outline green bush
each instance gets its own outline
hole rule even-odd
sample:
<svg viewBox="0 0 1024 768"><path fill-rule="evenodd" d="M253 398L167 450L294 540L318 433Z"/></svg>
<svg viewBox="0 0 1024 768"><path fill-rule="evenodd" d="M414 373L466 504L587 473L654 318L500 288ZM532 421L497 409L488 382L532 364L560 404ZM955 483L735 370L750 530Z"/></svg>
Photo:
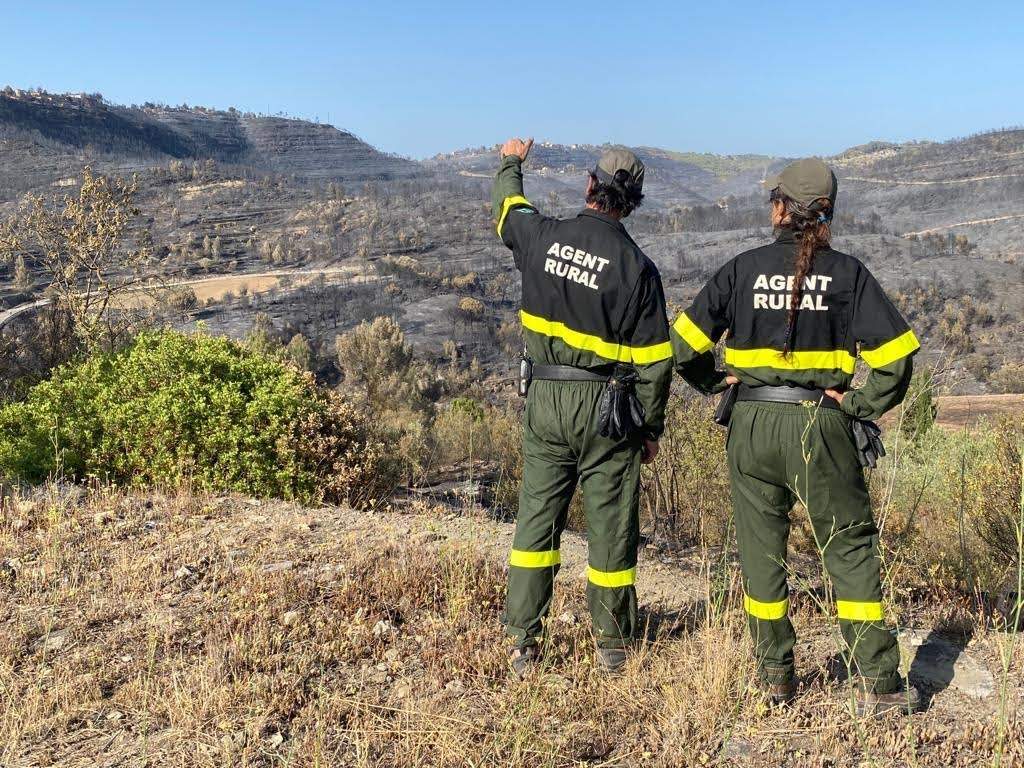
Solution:
<svg viewBox="0 0 1024 768"><path fill-rule="evenodd" d="M913 376L909 389L902 405L902 418L899 423L904 438L911 443L917 443L933 427L937 413L937 406L935 400L935 383L931 369L925 369Z"/></svg>
<svg viewBox="0 0 1024 768"><path fill-rule="evenodd" d="M57 369L51 379L32 388L26 400L0 408L0 473L26 482L39 482L51 476L89 477L124 485L176 485L187 482L199 488L306 501L324 500L366 505L384 497L392 488L397 473L381 439L363 414L314 383L312 377L268 355L229 340L198 333L194 335L160 332L140 334L130 347L117 353L96 355L85 362Z"/></svg>
<svg viewBox="0 0 1024 768"><path fill-rule="evenodd" d="M726 432L714 423L713 418L718 399L688 395L671 398L666 413L666 428L660 442L660 452L653 464L645 468L645 480L642 490L642 520L653 529L655 537L679 547L700 544L716 545L725 542L731 513L731 501L725 448Z"/></svg>
<svg viewBox="0 0 1024 768"><path fill-rule="evenodd" d="M915 449L887 459L872 476L872 493L878 518L882 524L882 541L889 561L901 563L902 571L926 585L966 589L997 590L1009 572L1015 572L1018 562L1016 534L1022 524L1020 503L1022 491L1021 459L1024 436L1024 419L1017 417L981 424L971 430L931 429L919 439Z"/></svg>

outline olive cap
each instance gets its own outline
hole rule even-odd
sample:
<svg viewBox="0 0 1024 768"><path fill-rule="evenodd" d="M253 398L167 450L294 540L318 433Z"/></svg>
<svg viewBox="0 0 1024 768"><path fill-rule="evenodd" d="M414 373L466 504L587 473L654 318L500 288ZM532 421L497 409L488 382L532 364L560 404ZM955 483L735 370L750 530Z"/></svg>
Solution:
<svg viewBox="0 0 1024 768"><path fill-rule="evenodd" d="M779 174L767 179L763 183L770 189L778 189L787 197L805 206L809 205L819 198L827 198L834 206L839 182L833 171L819 158L808 158L796 161L785 167Z"/></svg>
<svg viewBox="0 0 1024 768"><path fill-rule="evenodd" d="M644 165L631 150L623 148L614 148L604 152L598 161L594 173L602 183L608 183L612 181L615 174L620 170L626 171L637 188L642 189L645 171Z"/></svg>

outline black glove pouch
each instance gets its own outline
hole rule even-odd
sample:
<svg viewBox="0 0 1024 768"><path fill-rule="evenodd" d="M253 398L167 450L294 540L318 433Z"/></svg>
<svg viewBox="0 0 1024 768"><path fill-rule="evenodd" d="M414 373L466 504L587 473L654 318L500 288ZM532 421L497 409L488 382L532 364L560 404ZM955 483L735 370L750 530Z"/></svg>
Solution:
<svg viewBox="0 0 1024 768"><path fill-rule="evenodd" d="M601 436L617 440L622 440L642 428L645 422L645 410L635 394L635 385L639 380L639 376L635 369L624 366L617 366L605 387L599 406L598 417L598 429Z"/></svg>
<svg viewBox="0 0 1024 768"><path fill-rule="evenodd" d="M875 422L856 419L853 419L851 423L855 446L858 452L858 457L862 467L875 468L879 458L884 457L886 453L881 438L881 431Z"/></svg>

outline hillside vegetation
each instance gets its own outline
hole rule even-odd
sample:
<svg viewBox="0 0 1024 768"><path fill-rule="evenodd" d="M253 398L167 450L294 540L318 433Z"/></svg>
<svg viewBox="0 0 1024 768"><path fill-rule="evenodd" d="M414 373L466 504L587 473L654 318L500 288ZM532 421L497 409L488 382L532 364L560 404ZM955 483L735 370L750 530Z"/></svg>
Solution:
<svg viewBox="0 0 1024 768"><path fill-rule="evenodd" d="M953 686L936 697L928 712L907 720L861 720L851 715L848 689L829 660L838 648L830 620L807 593L795 597L793 617L803 642L798 660L804 687L793 709L770 709L753 686L754 669L735 579L706 581L715 564L696 555L673 567L642 559L640 588L647 639L620 679L595 674L582 579L563 569L550 623L545 667L522 683L509 677L500 630L504 570L497 551L490 555L487 520L460 524L437 513L365 516L334 508L307 509L222 496L81 494L54 488L5 504L0 540L7 554L0 588L18 609L0 620L0 761L14 765L182 765L521 766L892 765L942 766L1015 765L1024 759L1019 680L1024 648L997 631L973 627L968 653L991 666L1007 699L974 700ZM934 602L914 619L956 632L973 624L972 612L957 601ZM657 581L668 597L652 603L646 590ZM584 543L567 534L565 548L582 548ZM900 614L913 600L900 596Z"/></svg>
<svg viewBox="0 0 1024 768"><path fill-rule="evenodd" d="M854 716L835 612L804 508L794 509L788 561L802 691L792 708L770 709L755 684L734 550L724 433L710 421L713 404L676 384L658 459L644 469L639 587L645 637L623 676L609 680L595 674L581 575L587 565L580 498L573 499L563 540L563 568L545 642L545 666L522 684L509 675L500 624L507 556L520 490L522 405L511 378L523 343L517 317L519 276L495 235L486 190L496 159L492 147L412 162L388 156L327 125L198 108L119 107L94 96L7 91L0 95L0 765L1013 765L1024 761L1024 420L1010 405L999 419L961 418L965 405L1024 388L1024 272L1013 245L1024 133L1004 131L941 144L866 144L835 157L843 194L834 244L868 263L910 321L924 345L908 402L888 416L885 461L867 476L880 527L886 617L899 629L906 669L926 693L927 710L915 718L864 720ZM769 239L761 176L785 160L639 149L650 170L645 205L626 223L660 269L673 313L726 260ZM570 217L601 147L538 143L527 167L527 194L546 212ZM945 392L977 394L937 428Z"/></svg>

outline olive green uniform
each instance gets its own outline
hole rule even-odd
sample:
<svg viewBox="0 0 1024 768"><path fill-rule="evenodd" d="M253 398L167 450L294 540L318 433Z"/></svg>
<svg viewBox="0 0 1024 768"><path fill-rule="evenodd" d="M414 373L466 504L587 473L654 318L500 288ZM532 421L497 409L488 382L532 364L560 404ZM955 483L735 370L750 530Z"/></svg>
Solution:
<svg viewBox="0 0 1024 768"><path fill-rule="evenodd" d="M789 355L783 354L788 324L787 300L798 241L791 232L784 232L776 243L744 253L724 265L673 325L672 340L678 372L706 394L722 390L725 372L716 371L712 348L726 333L724 357L727 370L749 386L828 388L844 390L851 384L857 354L872 368L864 386L846 393L839 410L794 403L737 402L730 425L727 446L737 537L750 627L765 678L776 684L792 679L795 635L790 619L785 562L791 510L798 499L806 506L832 584L838 618L858 671L874 693L891 693L900 687L898 647L883 618L877 531L851 430L851 418L875 418L904 399L919 342L868 270L858 260L828 248L818 251L804 291Z"/></svg>
<svg viewBox="0 0 1024 768"><path fill-rule="evenodd" d="M640 376L635 392L646 413L642 431L619 441L600 436L596 427L603 383L534 380L527 395L523 442L523 475L516 531L510 559L508 596L504 619L508 633L520 647L534 644L541 638L560 561L560 538L574 489L581 484L588 531L588 601L598 646L609 648L626 646L636 633L636 567L639 536L639 473L643 437L657 439L662 431L672 364L664 296L658 272L616 219L588 208L572 219L560 220L540 215L523 195L521 161L515 156L504 158L494 184L493 201L499 236L510 249L522 277L522 321L527 355L537 364L572 366L608 374L617 362L634 366Z"/></svg>

